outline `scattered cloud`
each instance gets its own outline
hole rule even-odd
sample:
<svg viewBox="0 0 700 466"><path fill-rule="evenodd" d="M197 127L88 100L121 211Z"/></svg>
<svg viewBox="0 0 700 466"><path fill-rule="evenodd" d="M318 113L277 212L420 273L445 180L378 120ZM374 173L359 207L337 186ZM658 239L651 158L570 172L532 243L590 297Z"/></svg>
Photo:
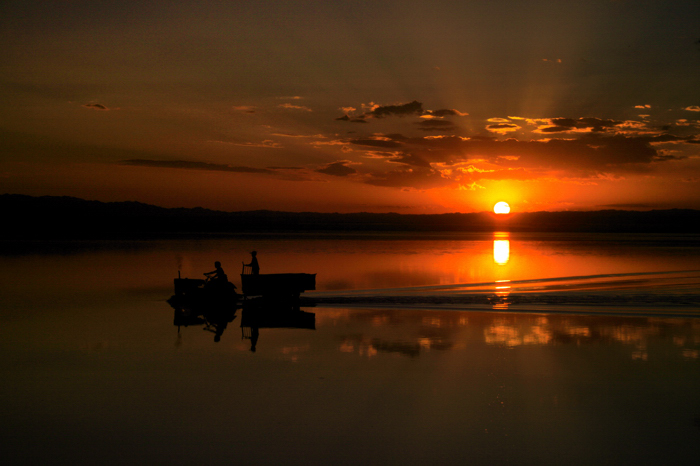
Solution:
<svg viewBox="0 0 700 466"><path fill-rule="evenodd" d="M83 104L82 107L94 110L105 111L111 110L110 109L103 105L98 103L89 103L87 104Z"/></svg>
<svg viewBox="0 0 700 466"><path fill-rule="evenodd" d="M401 142L385 138L383 139L355 139L348 141L352 144L366 146L386 148L398 148L402 146Z"/></svg>
<svg viewBox="0 0 700 466"><path fill-rule="evenodd" d="M247 113L251 113L249 114L255 113L256 109L256 107L252 106L234 106L233 105L232 110Z"/></svg>
<svg viewBox="0 0 700 466"><path fill-rule="evenodd" d="M265 140L261 142L243 142L229 141L215 140L211 140L206 142L231 145L245 147L268 148L282 148L283 146L279 143L272 140Z"/></svg>
<svg viewBox="0 0 700 466"><path fill-rule="evenodd" d="M455 109L446 108L435 110L425 110L421 102L415 100L404 104L388 105L381 106L373 102L361 105L363 113L359 115L352 115L358 110L354 107L349 106L339 108L344 112L343 116L335 118L336 121L345 121L355 123L368 123L368 119L381 119L394 116L403 117L410 116L414 116L422 118L426 120L442 120L446 117L463 117L469 114ZM424 123L422 122L418 124L421 130L426 131L438 131L442 130L446 131L458 129L453 123Z"/></svg>
<svg viewBox="0 0 700 466"><path fill-rule="evenodd" d="M459 111L455 109L438 109L440 110L436 110L428 111L429 114L432 115L439 117L452 116L458 116L462 117L468 115L468 113L464 113Z"/></svg>
<svg viewBox="0 0 700 466"><path fill-rule="evenodd" d="M576 119L570 118L553 118L544 120L544 125L542 125L534 132L544 133L567 132L603 132L621 125L626 122L616 120L593 118L580 118ZM542 119L537 122L542 122Z"/></svg>
<svg viewBox="0 0 700 466"><path fill-rule="evenodd" d="M282 108L290 110L298 110L310 112L314 111L310 108L305 106L301 106L288 103L283 103L285 104L280 104L279 107Z"/></svg>
<svg viewBox="0 0 700 466"><path fill-rule="evenodd" d="M462 190L475 191L478 189L485 189L485 187L480 185L476 182L474 182L464 185L460 184L458 187L459 190Z"/></svg>
<svg viewBox="0 0 700 466"><path fill-rule="evenodd" d="M363 157L365 158L374 159L389 160L387 161L393 160L400 159L402 154L398 151L393 152L385 151L365 151Z"/></svg>
<svg viewBox="0 0 700 466"><path fill-rule="evenodd" d="M654 149L653 143L679 140L671 135L653 136L629 136L601 133L582 133L578 138L570 139L555 138L551 139L523 141L515 139L500 140L486 137L430 136L412 138L396 134L374 139L358 139L349 142L359 146L366 146L372 157L382 158L405 167L394 171L369 175L367 182L372 184L391 185L409 187L419 188L452 182L466 184L483 179L512 179L527 180L549 178L558 178L575 180L598 179L603 174L610 179L620 179L621 174L651 172L655 164L684 159L685 155ZM396 149L386 153L376 152L376 147Z"/></svg>
<svg viewBox="0 0 700 466"><path fill-rule="evenodd" d="M344 161L339 161L328 164L322 168L315 170L317 172L329 175L343 177L351 175L357 172L354 168L348 166L351 162L347 160L342 160Z"/></svg>
<svg viewBox="0 0 700 466"><path fill-rule="evenodd" d="M414 123L423 131L452 131L458 129L451 121L439 119L429 119Z"/></svg>
<svg viewBox="0 0 700 466"><path fill-rule="evenodd" d="M352 118L348 115L347 114L343 116L337 118L334 120L341 121L348 121L354 123L368 123L365 119L364 115L359 117Z"/></svg>
<svg viewBox="0 0 700 466"><path fill-rule="evenodd" d="M695 105L693 106L689 106L683 109L687 111L700 112L700 106Z"/></svg>
<svg viewBox="0 0 700 466"><path fill-rule="evenodd" d="M414 101L404 104L397 105L377 106L368 114L376 118L381 118L391 116L421 115L424 113L422 103L414 100Z"/></svg>
<svg viewBox="0 0 700 466"><path fill-rule="evenodd" d="M322 146L347 146L348 142L343 140L337 139L328 139L330 140L325 140L313 141L309 143L313 146L319 147Z"/></svg>
<svg viewBox="0 0 700 466"><path fill-rule="evenodd" d="M499 123L495 124L489 125L486 128L488 131L500 134L505 134L509 132L514 132L521 128L521 127L515 124L509 123Z"/></svg>
<svg viewBox="0 0 700 466"><path fill-rule="evenodd" d="M296 134L279 132L277 133L272 133L272 136L291 138L300 139L325 139L328 137L322 134Z"/></svg>
<svg viewBox="0 0 700 466"><path fill-rule="evenodd" d="M412 167L410 168L403 168L385 172L368 174L364 180L365 183L376 186L403 188L426 189L443 186L447 186L453 183L452 181L444 178L438 171L428 168L422 168Z"/></svg>
<svg viewBox="0 0 700 466"><path fill-rule="evenodd" d="M136 159L122 163L134 165L268 174L277 177L298 173L297 179L309 180L311 173L348 178L371 185L413 190L419 190L450 186L454 188L472 191L484 188L489 181L506 180L529 181L541 180L586 185L594 185L603 181L617 182L632 174L651 174L662 165L688 159L690 145L700 142L692 124L693 120L681 119L665 127L653 126L646 120L619 120L593 117L571 118L562 117L533 119L520 116L496 117L486 119L486 134L465 136L455 133L475 126L473 120L463 127L455 125L455 119L468 114L451 108L427 110L419 100L393 105L378 105L374 103L340 107L344 114L335 120L367 124L380 119L387 120L379 126L402 128L409 132L382 133L357 131L357 135L349 137L333 134L304 135L289 133L273 133L288 140L290 145L303 144L319 149L321 155L335 154L335 159L311 168L274 166L264 169L183 161L166 162ZM246 147L278 148L283 146L271 140L259 142L212 141ZM291 103L283 103L279 108L307 111L312 109ZM634 107L648 110L649 104ZM341 152L346 160L336 160ZM391 117L407 117L407 121Z"/></svg>
<svg viewBox="0 0 700 466"><path fill-rule="evenodd" d="M196 170L217 171L243 173L272 173L270 169L257 168L242 166L232 166L228 165L194 161L178 160L171 161L140 159L132 159L119 162L122 165L149 167L183 169Z"/></svg>

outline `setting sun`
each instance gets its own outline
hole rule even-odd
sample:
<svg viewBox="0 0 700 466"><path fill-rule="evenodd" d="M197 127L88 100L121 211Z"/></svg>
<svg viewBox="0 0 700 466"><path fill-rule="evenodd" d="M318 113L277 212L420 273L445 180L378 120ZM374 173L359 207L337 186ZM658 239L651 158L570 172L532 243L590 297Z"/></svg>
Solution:
<svg viewBox="0 0 700 466"><path fill-rule="evenodd" d="M497 214L508 214L510 211L510 207L507 202L502 201L495 203L493 211Z"/></svg>

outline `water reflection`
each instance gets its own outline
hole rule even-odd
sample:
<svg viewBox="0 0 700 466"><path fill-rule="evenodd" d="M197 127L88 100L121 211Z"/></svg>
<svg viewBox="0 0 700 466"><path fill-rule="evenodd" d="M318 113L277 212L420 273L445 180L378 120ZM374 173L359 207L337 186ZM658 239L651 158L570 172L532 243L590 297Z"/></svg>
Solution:
<svg viewBox="0 0 700 466"><path fill-rule="evenodd" d="M351 451L346 462L389 457L403 463L467 463L481 457L496 463L536 464L584 453L581 464L596 464L607 458L635 456L627 462L641 464L686 463L697 451L700 376L700 318L660 318L649 315L699 313L698 274L667 275L669 271L698 270L700 248L634 239L575 241L560 236L495 238L489 235L416 241L381 237L377 240L269 239L250 244L249 239L144 243L61 255L38 254L0 258L0 303L3 319L1 368L5 398L3 425L13 436L12 463L49 463L58 457L93 463L121 457L125 449L151 463L283 462L295 455L314 465L337 462L337 451ZM314 307L316 331L266 329L261 322L239 330L244 309L226 313L175 313L163 300L172 294L171 275L181 257L183 273L209 270L215 259L231 260L254 249L265 252L265 264L273 273L293 269L319 272L319 290L433 286L420 292L433 301L374 302L362 308ZM513 253L505 265L494 261L494 240L507 240ZM484 297L494 295L496 286L512 286L497 290L511 313L494 312ZM582 310L591 314L633 312L644 317L550 314ZM629 279L642 271L646 281L630 289ZM172 348L178 322L183 349ZM206 443L211 449L191 449L192 442ZM270 438L281 440L276 448L270 448ZM250 340L239 336L250 329ZM474 307L491 312L464 311ZM511 445L510 454L497 455ZM438 297L438 285L447 292ZM219 331L220 343L211 342Z"/></svg>
<svg viewBox="0 0 700 466"><path fill-rule="evenodd" d="M508 232L494 232L493 249L493 259L494 263L500 266L507 264L510 259L510 241ZM496 283L494 296L490 299L493 309L500 309L504 310L508 308L509 303L508 298L511 288L509 279L502 279L494 281Z"/></svg>
<svg viewBox="0 0 700 466"><path fill-rule="evenodd" d="M509 239L499 239L494 239L493 244L493 259L496 264L503 265L509 262L510 256L510 243ZM498 233L495 235L506 235L507 238L507 233ZM503 238L499 236L495 236L495 238Z"/></svg>
<svg viewBox="0 0 700 466"><path fill-rule="evenodd" d="M181 344L180 327L204 325L204 330L214 333L214 341L219 342L228 325L236 318L236 311L239 306L240 295L235 292L236 286L224 279L220 281L182 278L178 277L174 281L174 289L175 293L168 301L174 312L173 324L178 327L178 337L177 346ZM221 263L217 262L217 271Z"/></svg>
<svg viewBox="0 0 700 466"><path fill-rule="evenodd" d="M289 306L267 302L259 300L244 301L241 322L242 338L250 340L250 351L255 352L256 350L261 328L268 328L304 329L315 330L315 314L297 309L290 309Z"/></svg>
<svg viewBox="0 0 700 466"><path fill-rule="evenodd" d="M331 328L344 327L347 331L339 335L338 351L365 357L376 357L383 353L416 358L435 350L446 351L464 350L470 345L482 345L514 349L519 347L571 345L577 347L596 345L619 346L628 360L649 361L652 350L657 358L672 358L684 360L697 360L700 355L700 322L696 319L677 319L601 316L570 316L453 311L416 311L404 309L369 310L352 310L322 309L317 311L319 328Z"/></svg>
<svg viewBox="0 0 700 466"><path fill-rule="evenodd" d="M209 332L214 333L214 341L219 342L229 323L233 322L236 317L236 309L229 309L211 308L195 310L177 307L173 306L174 310L174 315L173 324L178 327L178 346L181 342L181 336L180 331L181 327L198 326L204 326L204 330Z"/></svg>

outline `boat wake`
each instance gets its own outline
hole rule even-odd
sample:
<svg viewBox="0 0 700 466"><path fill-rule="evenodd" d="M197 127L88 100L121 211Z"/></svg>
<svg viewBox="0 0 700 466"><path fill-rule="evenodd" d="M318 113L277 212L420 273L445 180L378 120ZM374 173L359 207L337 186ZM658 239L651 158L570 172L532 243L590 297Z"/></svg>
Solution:
<svg viewBox="0 0 700 466"><path fill-rule="evenodd" d="M375 307L380 306L422 308L555 312L585 312L700 317L700 270L605 274L520 280L501 280L492 282L355 290L309 292L306 299L317 305L328 306Z"/></svg>

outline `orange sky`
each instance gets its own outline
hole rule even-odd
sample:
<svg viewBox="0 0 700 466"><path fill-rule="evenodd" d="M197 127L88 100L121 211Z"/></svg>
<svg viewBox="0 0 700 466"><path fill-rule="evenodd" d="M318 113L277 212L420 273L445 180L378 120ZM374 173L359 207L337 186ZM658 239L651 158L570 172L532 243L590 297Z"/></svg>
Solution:
<svg viewBox="0 0 700 466"><path fill-rule="evenodd" d="M515 211L554 210L700 208L700 33L697 29L698 1L586 2L449 1L421 2L409 0L400 2L160 2L73 1L53 3L11 0L0 5L0 45L5 54L0 64L0 192L40 195L68 195L107 201L135 200L170 207L203 207L226 210L359 211L418 213L489 211L498 200L506 200Z"/></svg>

